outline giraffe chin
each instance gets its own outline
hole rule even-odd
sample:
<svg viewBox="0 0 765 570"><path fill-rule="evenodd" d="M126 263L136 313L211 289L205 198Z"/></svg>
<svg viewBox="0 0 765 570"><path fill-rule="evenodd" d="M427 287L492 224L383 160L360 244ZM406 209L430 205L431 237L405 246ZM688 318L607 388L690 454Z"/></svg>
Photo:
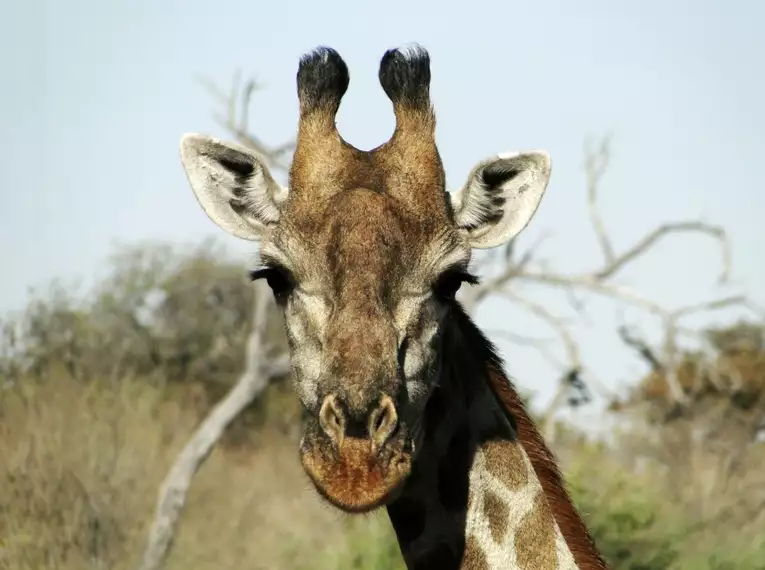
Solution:
<svg viewBox="0 0 765 570"><path fill-rule="evenodd" d="M373 454L369 440L365 439L345 437L338 451L317 443L301 450L301 463L320 495L336 507L348 513L366 513L387 504L404 483L411 471L412 459L410 455L401 451L384 449L381 454Z"/></svg>

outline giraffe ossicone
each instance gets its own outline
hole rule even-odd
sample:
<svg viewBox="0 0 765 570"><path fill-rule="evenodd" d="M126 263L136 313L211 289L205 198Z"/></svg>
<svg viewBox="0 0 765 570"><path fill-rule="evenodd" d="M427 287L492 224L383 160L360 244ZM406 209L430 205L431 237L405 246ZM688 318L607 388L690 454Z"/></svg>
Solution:
<svg viewBox="0 0 765 570"><path fill-rule="evenodd" d="M478 162L457 192L447 193L444 172L435 139L436 118L430 100L430 54L415 45L385 52L379 66L379 82L392 103L397 125L390 140L370 151L362 151L347 143L337 131L335 118L351 79L346 64L335 50L322 46L300 58L296 82L300 113L296 147L286 189L274 180L264 160L250 149L196 133L181 139L181 159L195 196L211 220L233 236L260 242L260 265L252 277L266 279L285 318L295 390L308 416L299 451L304 469L323 498L346 512L363 512L386 506L408 568L553 570L606 568L565 490L557 466L505 374L493 347L454 298L461 285L477 281L469 269L472 250L505 244L524 229L537 210L551 174L550 156L544 151L503 153Z"/></svg>

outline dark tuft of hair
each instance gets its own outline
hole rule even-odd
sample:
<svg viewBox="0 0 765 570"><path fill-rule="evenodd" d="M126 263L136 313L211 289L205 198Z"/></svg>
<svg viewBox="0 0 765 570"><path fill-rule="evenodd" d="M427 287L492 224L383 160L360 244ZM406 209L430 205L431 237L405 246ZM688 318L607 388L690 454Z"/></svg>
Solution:
<svg viewBox="0 0 765 570"><path fill-rule="evenodd" d="M497 161L488 165L482 169L481 174L482 181L485 186L491 189L496 188L508 182L520 174L518 167L509 165L501 161Z"/></svg>
<svg viewBox="0 0 765 570"><path fill-rule="evenodd" d="M348 88L350 79L347 65L336 50L325 46L320 46L301 57L297 74L297 87L302 109L307 112L319 108L328 108L336 112L341 100Z"/></svg>
<svg viewBox="0 0 765 570"><path fill-rule="evenodd" d="M429 53L422 46L415 44L408 47L393 49L386 51L381 60L379 72L380 83L387 95L395 105L402 104L415 107L429 106L429 89L431 78Z"/></svg>

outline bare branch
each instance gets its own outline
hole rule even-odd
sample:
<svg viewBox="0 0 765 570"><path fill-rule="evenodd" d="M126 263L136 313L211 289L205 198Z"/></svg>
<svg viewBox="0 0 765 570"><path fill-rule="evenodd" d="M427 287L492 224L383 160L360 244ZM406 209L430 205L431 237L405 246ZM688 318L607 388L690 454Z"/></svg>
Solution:
<svg viewBox="0 0 765 570"><path fill-rule="evenodd" d="M639 337L628 329L628 327L624 325L618 328L618 333L623 342L628 346L635 349L641 358L647 362L652 371L658 372L664 369L660 359L655 355L655 351L649 346L647 342Z"/></svg>
<svg viewBox="0 0 765 570"><path fill-rule="evenodd" d="M613 257L603 268L593 273L594 278L606 280L614 275L637 258L645 254L663 238L674 233L692 232L706 234L717 239L721 243L723 258L723 268L719 278L720 283L726 281L729 275L731 263L730 245L725 230L720 227L697 221L685 221L681 222L666 223L659 226L650 232L631 247L617 257Z"/></svg>
<svg viewBox="0 0 765 570"><path fill-rule="evenodd" d="M229 101L229 97L209 79L200 75L197 80L211 95L217 99L219 103L223 106L227 105Z"/></svg>
<svg viewBox="0 0 765 570"><path fill-rule="evenodd" d="M506 245L504 249L504 260L506 264L511 264L515 253L516 247L517 239L513 238Z"/></svg>
<svg viewBox="0 0 765 570"><path fill-rule="evenodd" d="M588 200L590 219L606 263L611 263L615 256L613 247L607 233L598 208L597 195L601 179L605 172L610 158L610 146L611 136L608 135L602 139L598 151L594 152L589 149L589 143L585 147L585 171L587 180Z"/></svg>
<svg viewBox="0 0 765 570"><path fill-rule="evenodd" d="M487 333L493 336L502 337L509 341L519 345L526 346L541 347L546 346L553 342L554 339L537 338L519 334L509 331L501 329L486 329Z"/></svg>
<svg viewBox="0 0 765 570"><path fill-rule="evenodd" d="M581 362L579 348L572 334L561 318L554 315L547 309L540 304L520 296L510 290L500 292L502 297L523 307L539 318L547 323L552 329L556 331L565 348L568 362L568 368L581 368Z"/></svg>
<svg viewBox="0 0 765 570"><path fill-rule="evenodd" d="M555 441L556 431L556 425L554 419L554 414L567 399L570 407L576 407L591 402L591 397L587 386L581 378L581 370L578 368L573 368L569 370L558 380L555 392L550 402L547 406L539 415L539 420L546 440L551 442ZM573 397L571 394L572 390L574 393Z"/></svg>
<svg viewBox="0 0 765 570"><path fill-rule="evenodd" d="M245 370L230 392L212 410L192 436L179 455L160 488L155 516L150 531L147 545L143 555L139 570L158 570L162 566L170 551L178 522L186 501L188 490L195 474L208 456L228 425L266 388L271 378L289 373L289 363L285 355L268 362L262 362L265 346L263 335L266 329L267 312L271 298L266 283L256 283L252 328L247 344Z"/></svg>
<svg viewBox="0 0 765 570"><path fill-rule="evenodd" d="M581 405L589 403L592 399L589 388L582 378L580 369L571 369L561 383L566 385L573 391L573 395L569 395L568 402L571 407L577 407Z"/></svg>
<svg viewBox="0 0 765 570"><path fill-rule="evenodd" d="M663 316L669 312L656 303L631 291L625 287L604 283L588 275L575 275L569 276L550 273L536 273L528 272L516 276L517 279L543 284L565 289L576 288L586 289L591 292L616 299L626 303L640 307L649 312Z"/></svg>
<svg viewBox="0 0 765 570"><path fill-rule="evenodd" d="M482 301L489 296L503 290L512 279L523 274L532 261L541 244L550 234L544 233L522 256L518 262L507 262L506 267L500 274L473 288L466 292L461 303L468 312L472 312L477 306ZM511 260L513 253L512 249L509 256Z"/></svg>
<svg viewBox="0 0 765 570"><path fill-rule="evenodd" d="M559 381L554 397L541 416L541 421L544 425L543 430L552 436L550 423L557 408L561 405L572 388L581 393L586 388L580 377L580 372L582 367L579 347L572 334L562 319L556 316L542 305L518 295L509 290L505 290L500 293L506 299L523 307L548 324L552 329L556 331L565 349L567 357L567 371ZM574 382L570 381L574 377Z"/></svg>
<svg viewBox="0 0 765 570"><path fill-rule="evenodd" d="M738 295L709 301L702 303L679 308L672 312L673 317L677 319L682 317L701 312L721 309L736 305L742 305L748 307L749 305L747 298L742 295Z"/></svg>
<svg viewBox="0 0 765 570"><path fill-rule="evenodd" d="M252 96L261 87L254 79L248 80L240 90L241 72L237 71L234 75L231 92L227 95L211 81L201 77L200 82L218 101L221 106L226 109L225 115L218 113L213 117L220 125L231 133L239 143L250 148L259 154L273 167L286 172L289 167L289 161L287 155L293 151L295 147L294 140L275 146L269 146L252 133L249 112Z"/></svg>
<svg viewBox="0 0 765 570"><path fill-rule="evenodd" d="M664 368L666 381L671 395L675 403L682 405L687 404L688 398L679 381L677 374L679 364L678 359L679 352L678 345L678 323L683 317L711 310L716 310L735 305L747 304L746 298L742 296L734 296L683 307L674 311L665 319Z"/></svg>
<svg viewBox="0 0 765 570"><path fill-rule="evenodd" d="M227 120L232 126L236 124L237 108L237 95L241 78L241 70L237 69L232 79L232 87L229 95ZM248 101L244 101L245 105L249 103Z"/></svg>
<svg viewBox="0 0 765 570"><path fill-rule="evenodd" d="M272 378L289 374L289 357L285 354L269 357L264 337L272 297L266 283L254 284L254 305L251 328L246 347L244 371L229 393L213 408L182 450L160 488L154 520L151 527L147 545L143 554L140 570L157 570L162 566L170 551L177 526L193 477L229 425L268 385ZM212 82L204 78L199 80L225 111L225 115L216 114L216 120L235 136L238 142L260 154L273 167L286 171L289 167L286 155L294 149L294 141L274 147L268 146L251 133L249 109L253 93L260 87L255 80L248 80L240 90L241 71L234 73L231 92L227 95Z"/></svg>
<svg viewBox="0 0 765 570"><path fill-rule="evenodd" d="M678 359L679 352L677 338L677 318L667 318L665 322L663 355L665 378L670 395L674 403L684 406L688 401L688 397L683 388L677 375L679 362Z"/></svg>
<svg viewBox="0 0 765 570"><path fill-rule="evenodd" d="M247 131L249 127L249 106L252 95L258 85L253 78L246 83L244 88L242 91L242 99L241 116L239 122L239 131ZM230 118L234 120L234 117Z"/></svg>
<svg viewBox="0 0 765 570"><path fill-rule="evenodd" d="M687 306L671 311L663 310L664 341L661 356L657 356L656 352L650 348L647 342L630 333L625 326L620 327L619 335L626 345L636 350L642 359L648 362L653 371L664 373L670 395L674 403L682 406L688 403L688 396L683 389L677 376L678 364L678 356L680 352L678 338L681 333L685 334L694 333L695 336L703 339L703 333L686 329L682 329L679 325L680 320L685 317L707 311L716 310L736 305L748 306L748 301L743 295L727 297Z"/></svg>
<svg viewBox="0 0 765 570"><path fill-rule="evenodd" d="M577 297L576 290L570 289L565 291L566 296L569 303L574 310L577 314L586 324L591 325L592 321L588 316L585 309L586 309L584 301Z"/></svg>
<svg viewBox="0 0 765 570"><path fill-rule="evenodd" d="M561 370L565 369L565 366L552 352L549 345L553 342L553 339L540 339L517 334L506 330L487 329L486 333L493 337L502 338L509 342L519 345L533 348L539 352L541 356L555 368Z"/></svg>

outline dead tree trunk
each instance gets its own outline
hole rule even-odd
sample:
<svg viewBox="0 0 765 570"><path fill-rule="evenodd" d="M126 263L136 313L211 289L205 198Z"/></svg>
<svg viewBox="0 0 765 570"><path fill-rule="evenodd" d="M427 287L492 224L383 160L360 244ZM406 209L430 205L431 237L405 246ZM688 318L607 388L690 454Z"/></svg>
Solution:
<svg viewBox="0 0 765 570"><path fill-rule="evenodd" d="M246 364L244 372L229 393L211 411L182 450L160 488L155 515L139 570L157 570L161 568L170 552L177 527L193 477L206 459L228 425L267 387L271 378L289 373L289 364L287 354L270 361L264 357L267 352L264 339L267 322L268 306L271 301L271 295L266 283L257 283L255 287L255 303L252 326L246 349Z"/></svg>

